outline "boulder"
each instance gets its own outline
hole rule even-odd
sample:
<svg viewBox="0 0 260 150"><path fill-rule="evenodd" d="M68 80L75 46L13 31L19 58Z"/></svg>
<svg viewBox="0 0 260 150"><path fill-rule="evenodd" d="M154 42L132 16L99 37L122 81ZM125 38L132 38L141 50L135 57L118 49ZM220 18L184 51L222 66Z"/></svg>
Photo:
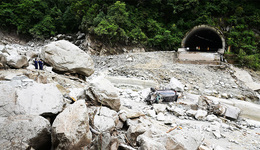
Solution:
<svg viewBox="0 0 260 150"><path fill-rule="evenodd" d="M89 55L73 44L68 41L62 40L54 42L53 42L43 47L40 56L44 61L46 63L52 66L54 70L56 70L62 72L66 72L82 74L82 75L89 76L94 73L94 63L92 59Z"/></svg>
<svg viewBox="0 0 260 150"><path fill-rule="evenodd" d="M13 112L14 110L16 114L29 114L34 115L53 114L57 114L62 111L64 103L62 94L60 92L57 87L53 84L42 84L36 83L34 82L33 84L28 86L25 88L21 88L16 90L16 96L15 103L12 103L14 104L16 109L12 109Z"/></svg>
<svg viewBox="0 0 260 150"><path fill-rule="evenodd" d="M142 124L135 124L137 125L132 125L128 128L127 133L127 137L130 143L132 143L134 145L136 144L136 140L139 135L143 134L146 130L145 126Z"/></svg>
<svg viewBox="0 0 260 150"><path fill-rule="evenodd" d="M34 149L50 149L51 147L51 131L50 133L51 127L50 122L46 119L40 116L26 115L19 115L15 116L11 116L7 118L2 121L0 121L0 149L26 149L30 147Z"/></svg>
<svg viewBox="0 0 260 150"><path fill-rule="evenodd" d="M53 123L52 128L52 137L53 149L66 149L70 150L75 149L79 149L82 147L86 146L91 142L92 136L92 135L89 129L89 121L88 110L86 106L85 101L81 100L79 100L74 103L66 108L66 109L57 116Z"/></svg>
<svg viewBox="0 0 260 150"><path fill-rule="evenodd" d="M119 111L121 105L119 97L119 93L118 90L114 87L112 83L106 79L102 77L97 77L90 81L90 85L86 91L86 93L87 97L93 101L101 103L103 105L107 106L116 111Z"/></svg>
<svg viewBox="0 0 260 150"><path fill-rule="evenodd" d="M22 68L29 66L29 64L26 56L22 55L19 54L17 49L15 47L7 46L2 50L2 51L0 55L0 56L2 60L3 61L4 59L4 62L0 62L9 66L17 69Z"/></svg>

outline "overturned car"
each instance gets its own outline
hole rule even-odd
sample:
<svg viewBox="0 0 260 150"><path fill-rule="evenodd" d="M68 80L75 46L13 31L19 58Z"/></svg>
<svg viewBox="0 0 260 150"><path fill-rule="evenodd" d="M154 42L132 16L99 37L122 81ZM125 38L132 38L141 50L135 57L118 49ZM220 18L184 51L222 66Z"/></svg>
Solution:
<svg viewBox="0 0 260 150"><path fill-rule="evenodd" d="M149 104L164 102L172 102L177 101L178 97L176 90L172 89L158 90L153 89L155 88L151 88L151 91L145 99L145 103L146 101L148 105Z"/></svg>

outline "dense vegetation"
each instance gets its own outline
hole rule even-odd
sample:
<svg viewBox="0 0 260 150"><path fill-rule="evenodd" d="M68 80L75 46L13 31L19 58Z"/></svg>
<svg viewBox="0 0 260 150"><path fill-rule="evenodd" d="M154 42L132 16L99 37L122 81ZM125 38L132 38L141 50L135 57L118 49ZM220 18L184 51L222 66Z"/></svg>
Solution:
<svg viewBox="0 0 260 150"><path fill-rule="evenodd" d="M260 69L259 31L260 25L260 2L257 0L123 0L119 1L113 0L1 0L0 5L0 26L4 29L14 29L21 34L29 34L36 38L44 38L52 36L59 33L72 33L80 30L93 35L105 42L109 44L121 43L122 44L140 44L149 47L153 47L162 50L172 50L178 48L185 33L196 25L205 24L213 26L222 30L226 38L227 45L231 47L231 53L236 54L240 64L255 69Z"/></svg>

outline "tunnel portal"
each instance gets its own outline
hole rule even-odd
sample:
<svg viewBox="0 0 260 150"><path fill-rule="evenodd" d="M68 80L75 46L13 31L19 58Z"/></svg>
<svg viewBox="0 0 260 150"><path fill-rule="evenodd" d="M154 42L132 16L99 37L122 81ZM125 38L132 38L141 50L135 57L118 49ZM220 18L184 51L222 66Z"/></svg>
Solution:
<svg viewBox="0 0 260 150"><path fill-rule="evenodd" d="M192 51L211 52L218 52L222 53L224 52L225 42L222 32L221 33L218 29L205 25L195 26L190 32L187 33L182 42L182 47L186 49L188 51Z"/></svg>

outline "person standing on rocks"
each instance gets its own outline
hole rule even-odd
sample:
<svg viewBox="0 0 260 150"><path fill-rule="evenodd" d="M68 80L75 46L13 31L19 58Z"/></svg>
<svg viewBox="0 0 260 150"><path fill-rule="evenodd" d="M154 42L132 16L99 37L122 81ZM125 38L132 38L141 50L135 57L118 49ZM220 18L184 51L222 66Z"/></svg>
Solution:
<svg viewBox="0 0 260 150"><path fill-rule="evenodd" d="M38 61L39 65L39 69L42 70L43 70L43 60L41 59Z"/></svg>
<svg viewBox="0 0 260 150"><path fill-rule="evenodd" d="M36 57L33 62L34 62L35 69L38 69L38 62Z"/></svg>

